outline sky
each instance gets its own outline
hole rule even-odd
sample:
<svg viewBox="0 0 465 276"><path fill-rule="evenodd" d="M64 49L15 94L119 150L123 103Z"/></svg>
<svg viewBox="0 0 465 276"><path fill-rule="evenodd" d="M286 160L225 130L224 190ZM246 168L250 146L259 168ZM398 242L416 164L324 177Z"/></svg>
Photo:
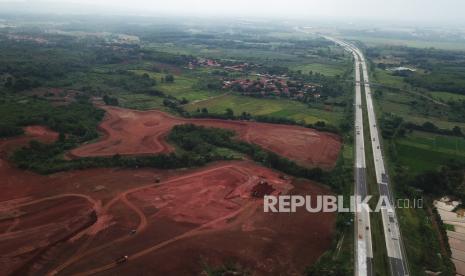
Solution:
<svg viewBox="0 0 465 276"><path fill-rule="evenodd" d="M18 0L0 0L0 11L16 10L61 13L96 13L154 15L163 14L209 16L256 17L273 17L307 19L350 19L390 21L423 22L437 22L465 24L465 17L463 13L465 9L465 1L461 0L160 0Z"/></svg>

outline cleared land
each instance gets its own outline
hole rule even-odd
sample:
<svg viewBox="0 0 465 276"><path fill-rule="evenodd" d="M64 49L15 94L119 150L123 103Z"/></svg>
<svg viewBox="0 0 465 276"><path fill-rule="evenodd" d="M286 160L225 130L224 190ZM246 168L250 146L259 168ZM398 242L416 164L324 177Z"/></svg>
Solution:
<svg viewBox="0 0 465 276"><path fill-rule="evenodd" d="M255 144L295 161L301 165L314 167L331 168L335 165L341 145L341 141L336 135L296 126L239 121L233 121L210 119L186 119L175 117L159 111L137 111L114 107L103 107L107 112L105 119L99 127L104 133L104 137L96 143L84 145L71 151L71 155L75 157L102 156L113 156L114 154L127 155L153 154L170 152L174 149L165 139L172 127L176 125L189 123L211 127L224 128L235 131L239 139Z"/></svg>
<svg viewBox="0 0 465 276"><path fill-rule="evenodd" d="M99 272L105 275L114 275L117 269L120 274L139 274L148 271L157 275L199 275L208 266L222 265L227 262L240 263L244 269L253 271L255 275L299 274L308 265L312 264L330 246L335 222L335 214L298 212L294 215L263 213L261 194L287 194L320 195L330 193L327 189L308 181L292 179L248 161L223 162L192 170L116 169L93 169L60 173L44 176L20 170L10 165L5 158L13 149L25 144L32 138L47 142L53 141L57 135L37 126L28 136L0 141L0 177L4 182L5 193L0 194L0 222L3 230L0 234L0 246L1 258L0 274L70 275L76 273L87 275ZM129 256L128 262L119 265L114 261L125 254ZM261 180L269 184L267 189L260 188Z"/></svg>

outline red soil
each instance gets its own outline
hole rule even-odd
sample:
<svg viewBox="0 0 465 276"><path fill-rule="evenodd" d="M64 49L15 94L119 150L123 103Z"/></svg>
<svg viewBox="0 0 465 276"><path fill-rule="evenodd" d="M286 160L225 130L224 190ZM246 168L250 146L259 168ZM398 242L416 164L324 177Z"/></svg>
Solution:
<svg viewBox="0 0 465 276"><path fill-rule="evenodd" d="M55 140L57 135L39 127L28 128L28 136L0 141L0 175L2 191L0 198L0 275L15 273L19 275L69 275L75 273L87 274L94 273L134 275L146 274L157 275L185 275L200 274L203 261L214 266L232 260L239 262L259 275L289 275L298 273L317 259L330 246L335 219L335 214L298 212L294 214L275 214L262 212L262 200L253 197L252 191L262 179L272 186L274 194L300 194L304 195L327 194L328 190L308 181L298 181L281 176L276 172L247 161L221 162L199 169L164 171L149 169L93 169L60 173L44 176L16 169L7 162L5 157L12 149L25 144L32 138L46 142ZM129 262L117 266L114 261L123 255L129 255Z"/></svg>
<svg viewBox="0 0 465 276"><path fill-rule="evenodd" d="M57 243L68 239L75 233L90 226L94 221L92 206L88 201L79 197L71 196L65 196L54 199L46 200L35 203L28 203L15 205L13 209L1 210L0 229L7 229L0 233L0 250L1 254L0 263L0 274L7 275L14 272L21 274L23 267L30 263L34 263L34 270L38 270L42 265L42 263L50 262L46 253L50 249Z"/></svg>
<svg viewBox="0 0 465 276"><path fill-rule="evenodd" d="M52 142L58 138L58 133L47 128L42 126L29 126L24 128L26 136L31 138L38 139L43 142Z"/></svg>
<svg viewBox="0 0 465 276"><path fill-rule="evenodd" d="M41 126L29 126L24 128L25 135L20 137L1 139L0 140L1 145L0 150L0 155L4 155L8 152L12 152L14 149L19 148L28 144L31 140L36 140L45 143L53 142L57 139L59 135L55 132L45 127ZM0 159L0 169L2 162Z"/></svg>
<svg viewBox="0 0 465 276"><path fill-rule="evenodd" d="M211 265L219 265L232 260L238 262L254 271L255 275L289 275L301 273L306 266L314 262L330 245L335 218L335 214L325 213L312 214L302 211L292 214L275 214L263 212L262 199L254 199L251 192L262 179L266 179L267 183L273 187L275 195L292 193L305 195L328 194L326 189L305 181L285 180L281 179L278 173L250 162L224 162L191 172L187 172L161 182L137 187L126 191L118 197L129 209L116 205L108 210L113 218L109 227L103 231L94 235L92 239L94 246L82 254L70 258L74 262L55 270L67 274L89 275L101 272L108 275L114 275L116 269L122 275L138 275L149 272L154 275L199 275L202 270L202 262L207 262ZM137 214L134 218L139 224L134 235L130 234L135 222L128 220L127 211ZM129 255L129 262L118 266L114 261L123 255ZM126 217L121 220L115 218Z"/></svg>
<svg viewBox="0 0 465 276"><path fill-rule="evenodd" d="M334 167L341 145L340 139L336 135L297 126L293 126L241 121L233 121L209 119L184 119L175 117L159 111L148 111L144 112L112 107L103 107L107 112L105 120L100 126L105 135L102 139L95 143L84 145L70 152L73 157L104 156L111 156L115 154L126 155L136 155L165 153L173 151L173 147L166 142L166 136L174 125L189 123L206 126L230 129L235 131L239 139L259 145L264 148L295 161L302 165L312 167L321 167L327 169Z"/></svg>
<svg viewBox="0 0 465 276"><path fill-rule="evenodd" d="M331 245L332 232L324 233L325 229L331 229L334 225L334 216L330 214L322 214L310 215L304 211L291 214L275 214L263 213L261 202L257 202L257 204L250 206L222 229L205 230L186 237L182 242L169 245L156 251L152 251L140 259L133 260L120 271L132 275L139 274L144 270L140 267L154 271L158 275L200 275L201 271L199 264L205 263L216 268L228 261L236 262L240 264L253 275L302 275L305 267L313 263ZM314 187L307 189L309 183L299 183L291 192L298 194L317 194L325 192ZM164 258L169 258L172 262L163 262ZM110 270L105 274L110 275Z"/></svg>
<svg viewBox="0 0 465 276"><path fill-rule="evenodd" d="M262 179L259 175L270 179L270 184L276 190L272 193L276 195L288 192L292 187L290 179L285 181L280 179L278 174L265 168L254 165L249 168L245 167L245 163L237 163L233 165L224 165L219 168L215 167L203 170L198 173L176 178L167 185L165 184L135 191L130 194L130 199L136 202L141 202L141 208L155 208L157 211L154 217L167 218L180 222L186 222L200 225L212 221L217 218L225 216L234 211L239 210L242 205L252 199L252 190Z"/></svg>

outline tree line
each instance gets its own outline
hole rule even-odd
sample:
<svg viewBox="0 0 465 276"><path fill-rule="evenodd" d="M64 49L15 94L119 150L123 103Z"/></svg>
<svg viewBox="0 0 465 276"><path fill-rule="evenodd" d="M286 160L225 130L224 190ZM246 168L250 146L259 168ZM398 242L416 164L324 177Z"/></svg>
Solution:
<svg viewBox="0 0 465 276"><path fill-rule="evenodd" d="M97 167L152 167L164 169L169 169L201 166L216 160L228 160L234 157L215 152L215 148L226 148L249 156L255 161L263 165L298 177L302 177L318 181L323 180L326 175L320 168L306 168L298 165L294 162L269 151L263 149L259 146L239 141L234 139L234 132L222 129L205 127L189 124L174 126L168 137L169 141L180 147L183 151L169 154L160 154L151 156L127 157L116 155L110 158L100 157L93 157L65 160L61 157L64 152L76 146L77 142L63 137L53 144L44 144L33 140L29 146L16 151L11 158L20 168L33 170L44 174L67 170Z"/></svg>

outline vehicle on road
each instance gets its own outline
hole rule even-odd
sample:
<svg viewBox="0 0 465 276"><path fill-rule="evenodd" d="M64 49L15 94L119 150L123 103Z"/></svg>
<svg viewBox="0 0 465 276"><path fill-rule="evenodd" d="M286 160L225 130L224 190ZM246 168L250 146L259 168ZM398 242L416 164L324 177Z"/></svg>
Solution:
<svg viewBox="0 0 465 276"><path fill-rule="evenodd" d="M125 255L115 260L115 262L116 264L120 264L124 263L128 261L128 255Z"/></svg>

